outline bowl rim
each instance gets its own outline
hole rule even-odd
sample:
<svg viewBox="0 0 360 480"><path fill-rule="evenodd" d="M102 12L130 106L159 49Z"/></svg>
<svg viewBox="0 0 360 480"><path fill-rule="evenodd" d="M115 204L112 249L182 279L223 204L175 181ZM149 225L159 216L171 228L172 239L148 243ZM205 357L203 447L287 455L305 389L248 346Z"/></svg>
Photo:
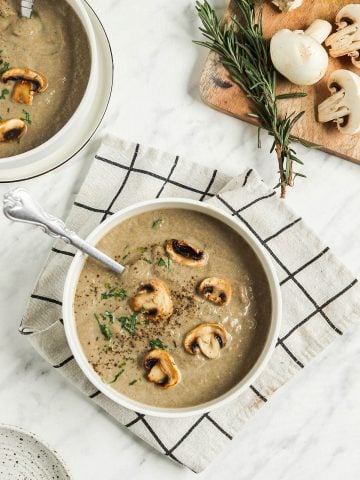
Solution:
<svg viewBox="0 0 360 480"><path fill-rule="evenodd" d="M70 349L79 367L91 383L104 395L120 405L141 414L160 417L173 418L178 418L198 415L206 413L221 407L233 400L246 390L258 377L268 363L273 352L278 338L281 323L282 303L281 292L279 282L274 265L269 255L258 240L247 227L219 208L200 201L183 198L163 198L139 202L120 210L100 224L87 236L86 241L94 245L117 225L130 218L146 212L161 209L172 209L177 208L194 211L198 211L217 219L231 228L248 243L261 263L269 284L272 306L269 331L263 348L257 360L245 377L228 391L212 400L195 406L175 408L167 408L152 406L138 402L120 393L102 381L100 377L90 365L83 351L77 334L73 304L74 297L79 277L87 257L84 253L78 251L75 255L67 273L63 293L63 303L62 307L65 332Z"/></svg>
<svg viewBox="0 0 360 480"><path fill-rule="evenodd" d="M67 121L58 131L44 142L24 152L0 159L3 162L9 162L9 169L13 163L18 162L32 156L34 158L44 154L44 150L51 148L53 143L57 142L59 138L66 134L70 130L74 123L79 120L84 113L82 110L89 104L92 91L94 87L94 82L98 65L98 55L96 39L94 29L90 17L86 8L86 3L89 7L87 0L63 0L75 13L82 25L88 41L90 53L90 68L88 80L83 94L71 117Z"/></svg>

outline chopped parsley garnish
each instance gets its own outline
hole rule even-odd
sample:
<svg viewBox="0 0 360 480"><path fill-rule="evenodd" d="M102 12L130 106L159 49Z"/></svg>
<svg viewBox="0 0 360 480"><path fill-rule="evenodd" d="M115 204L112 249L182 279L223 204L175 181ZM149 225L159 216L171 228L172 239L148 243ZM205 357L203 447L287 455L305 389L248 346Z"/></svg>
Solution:
<svg viewBox="0 0 360 480"><path fill-rule="evenodd" d="M167 265L166 264L163 258L161 257L158 262L158 266L159 266L163 267Z"/></svg>
<svg viewBox="0 0 360 480"><path fill-rule="evenodd" d="M113 324L114 322L114 317L113 313L109 311L105 311L103 315L102 313L103 318L108 320L110 324Z"/></svg>
<svg viewBox="0 0 360 480"><path fill-rule="evenodd" d="M7 62L3 62L1 67L0 68L0 75L4 74L4 73L10 69L10 64Z"/></svg>
<svg viewBox="0 0 360 480"><path fill-rule="evenodd" d="M115 383L118 379L120 376L125 370L122 368L123 369L119 370L119 372L115 375L113 380L108 383L110 384Z"/></svg>
<svg viewBox="0 0 360 480"><path fill-rule="evenodd" d="M7 96L10 92L7 88L3 88L5 89L2 89L0 97L0 100L5 100L6 98L6 94Z"/></svg>
<svg viewBox="0 0 360 480"><path fill-rule="evenodd" d="M157 338L156 340L149 340L149 345L151 349L159 349L166 350L167 348L167 347L163 342L161 339Z"/></svg>
<svg viewBox="0 0 360 480"><path fill-rule="evenodd" d="M129 255L129 253L125 254L122 258L124 261Z"/></svg>
<svg viewBox="0 0 360 480"><path fill-rule="evenodd" d="M105 324L100 323L97 314L94 314L94 316L97 322L101 332L106 339L106 340L110 341L112 338L112 333L108 326Z"/></svg>
<svg viewBox="0 0 360 480"><path fill-rule="evenodd" d="M127 295L124 289L115 287L111 287L111 285L107 283L106 285L105 283L105 288L107 288L107 291L106 291L101 294L101 298L102 300L112 298L119 298L123 300L127 297Z"/></svg>
<svg viewBox="0 0 360 480"><path fill-rule="evenodd" d="M142 253L146 252L148 249L147 247L139 247L138 250L139 251Z"/></svg>
<svg viewBox="0 0 360 480"><path fill-rule="evenodd" d="M19 118L30 125L32 122L30 115L29 111L28 113L24 108L23 111L25 117L23 118Z"/></svg>
<svg viewBox="0 0 360 480"><path fill-rule="evenodd" d="M152 261L149 259L145 257L141 258L146 262L150 264L152 264Z"/></svg>
<svg viewBox="0 0 360 480"><path fill-rule="evenodd" d="M130 386L134 385L137 381L137 379L134 380L130 382L129 381L129 386Z"/></svg>
<svg viewBox="0 0 360 480"><path fill-rule="evenodd" d="M158 262L158 266L165 267L165 266L167 267L167 271L170 272L171 268L170 261L170 257L168 254L167 257L166 261L161 257Z"/></svg>
<svg viewBox="0 0 360 480"><path fill-rule="evenodd" d="M163 219L159 219L155 220L152 224L152 229L156 229L160 224L161 226L162 220Z"/></svg>
<svg viewBox="0 0 360 480"><path fill-rule="evenodd" d="M122 328L129 332L129 333L133 334L135 331L136 326L137 322L137 315L134 313L133 313L129 316L122 316L118 319L121 324Z"/></svg>

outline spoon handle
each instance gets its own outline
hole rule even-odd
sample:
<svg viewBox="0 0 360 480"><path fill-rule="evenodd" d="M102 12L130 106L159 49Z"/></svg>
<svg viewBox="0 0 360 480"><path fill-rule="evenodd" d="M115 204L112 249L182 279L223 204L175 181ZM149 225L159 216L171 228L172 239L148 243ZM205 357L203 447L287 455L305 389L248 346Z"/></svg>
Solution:
<svg viewBox="0 0 360 480"><path fill-rule="evenodd" d="M21 0L21 16L27 18L31 18L33 6L35 0Z"/></svg>
<svg viewBox="0 0 360 480"><path fill-rule="evenodd" d="M63 221L45 212L39 204L34 200L26 189L22 188L17 188L4 194L3 207L3 211L6 217L11 220L25 223L29 223L40 227L45 233L54 238L61 239L65 242L74 246L83 252L89 255L104 264L117 273L123 273L124 267L82 239L74 232L68 229Z"/></svg>

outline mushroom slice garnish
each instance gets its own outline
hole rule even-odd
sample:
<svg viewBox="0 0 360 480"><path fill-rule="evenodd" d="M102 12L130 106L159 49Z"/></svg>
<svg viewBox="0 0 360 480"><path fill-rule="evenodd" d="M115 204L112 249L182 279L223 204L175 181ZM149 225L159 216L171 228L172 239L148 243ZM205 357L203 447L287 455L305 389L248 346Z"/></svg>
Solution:
<svg viewBox="0 0 360 480"><path fill-rule="evenodd" d="M226 305L230 302L232 291L230 283L226 280L221 278L215 277L206 278L199 284L198 289L199 294L206 298L208 300L218 305L222 306Z"/></svg>
<svg viewBox="0 0 360 480"><path fill-rule="evenodd" d="M215 323L204 323L191 330L186 336L184 344L185 350L189 353L194 355L200 352L207 357L211 359L219 358L221 349L226 345L228 339L228 335L225 329L221 324Z"/></svg>
<svg viewBox="0 0 360 480"><path fill-rule="evenodd" d="M24 121L19 119L8 119L0 122L0 142L7 142L17 140L21 138L27 131L27 127Z"/></svg>
<svg viewBox="0 0 360 480"><path fill-rule="evenodd" d="M141 285L137 294L130 299L130 307L136 312L142 312L148 317L153 320L165 320L169 318L173 311L173 305L168 287L165 283L158 279L154 279Z"/></svg>
<svg viewBox="0 0 360 480"><path fill-rule="evenodd" d="M25 68L15 67L5 72L2 76L2 80L5 84L9 81L15 81L15 84L12 95L12 99L16 102L28 105L32 105L33 99L33 95L36 93L41 93L45 91L48 86L47 78L41 73Z"/></svg>
<svg viewBox="0 0 360 480"><path fill-rule="evenodd" d="M189 266L194 267L198 267L205 266L208 261L208 254L203 250L183 240L172 239L166 241L165 245L165 249L168 254L173 261L181 265Z"/></svg>
<svg viewBox="0 0 360 480"><path fill-rule="evenodd" d="M160 349L154 349L147 353L144 359L144 366L148 373L146 378L150 381L162 387L160 388L166 389L175 386L181 379L180 371L178 369L172 356L165 351Z"/></svg>

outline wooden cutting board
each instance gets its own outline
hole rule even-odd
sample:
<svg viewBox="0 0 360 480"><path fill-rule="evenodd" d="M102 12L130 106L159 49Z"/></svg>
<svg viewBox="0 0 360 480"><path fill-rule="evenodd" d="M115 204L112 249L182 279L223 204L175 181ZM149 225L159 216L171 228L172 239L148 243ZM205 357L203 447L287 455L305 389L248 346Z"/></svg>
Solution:
<svg viewBox="0 0 360 480"><path fill-rule="evenodd" d="M360 69L355 68L347 56L340 59L330 59L328 71L324 78L318 83L309 87L299 87L279 77L278 88L278 94L292 91L302 91L308 93L307 97L280 101L281 113L306 111L304 115L294 128L293 133L305 140L323 146L322 150L360 164L360 134L351 136L339 133L334 122L323 124L317 122L317 105L327 98L330 94L327 88L327 80L330 73L339 68L349 69L360 75ZM216 55L211 52L208 57L200 80L200 91L203 101L212 107L220 111L236 117L249 123L256 123L246 115L251 111L251 103L238 86L233 83L224 67L219 63ZM282 13L268 1L263 6L263 22L264 34L268 39L277 31L283 28L288 28L292 30L305 29L317 18L325 19L334 25L336 13L346 4L359 2L340 0L304 0L302 6L292 12ZM234 4L232 0L224 16L228 17L236 12Z"/></svg>

